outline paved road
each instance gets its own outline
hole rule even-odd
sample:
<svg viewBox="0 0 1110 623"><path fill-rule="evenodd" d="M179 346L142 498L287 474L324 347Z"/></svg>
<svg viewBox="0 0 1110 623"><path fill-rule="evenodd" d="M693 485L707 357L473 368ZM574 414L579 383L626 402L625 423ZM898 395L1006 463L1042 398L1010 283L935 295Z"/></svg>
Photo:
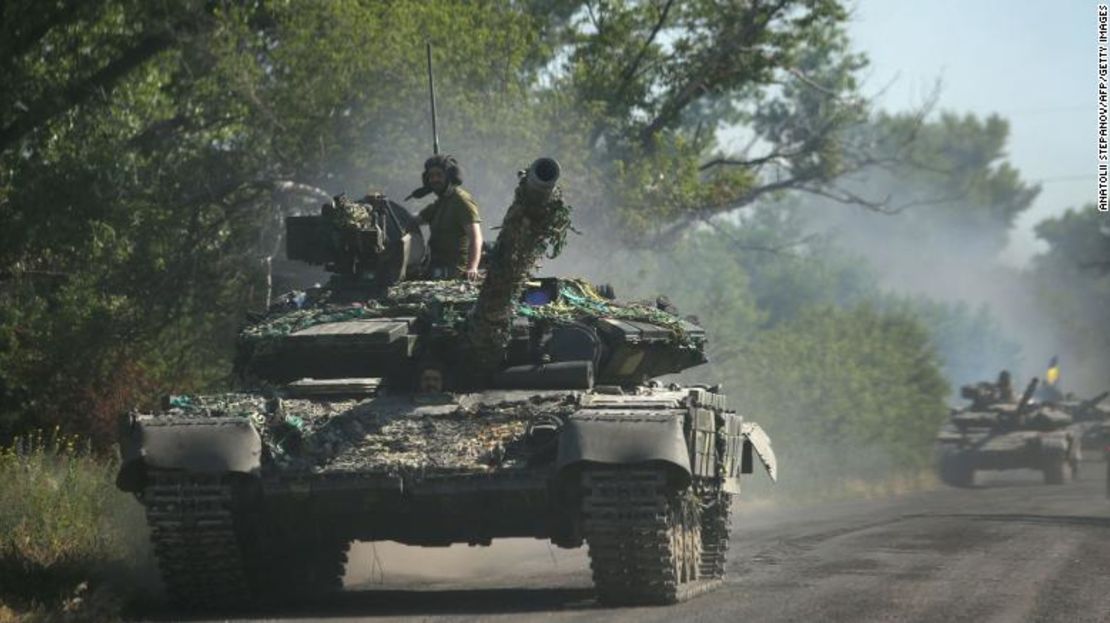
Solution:
<svg viewBox="0 0 1110 623"><path fill-rule="evenodd" d="M491 548L412 549L395 546L361 546L355 551L364 562L348 567L348 591L321 607L277 616L282 620L602 621L643 623L666 621L1110 621L1110 510L1101 463L1087 463L1084 480L1064 486L1044 486L1034 471L981 478L979 487L969 490L943 489L876 501L845 502L788 509L738 509L729 579L724 588L675 607L600 609L593 602L586 558L581 550L565 552L531 540L496 544Z"/></svg>

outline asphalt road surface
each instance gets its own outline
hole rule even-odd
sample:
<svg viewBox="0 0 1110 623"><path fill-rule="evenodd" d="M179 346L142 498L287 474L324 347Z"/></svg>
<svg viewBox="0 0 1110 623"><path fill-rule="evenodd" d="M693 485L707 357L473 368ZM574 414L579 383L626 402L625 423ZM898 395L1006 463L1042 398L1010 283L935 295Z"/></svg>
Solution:
<svg viewBox="0 0 1110 623"><path fill-rule="evenodd" d="M255 620L325 621L623 621L639 623L659 621L1110 621L1110 503L1105 496L1104 464L1086 462L1083 480L1062 486L1042 485L1038 472L981 473L978 487L966 490L946 488L892 498L786 508L737 508L727 583L722 588L677 606L641 608L600 608L594 603L585 550L558 550L538 541L499 541L489 548L416 549L386 544L356 546L347 574L348 591L301 611L260 614Z"/></svg>

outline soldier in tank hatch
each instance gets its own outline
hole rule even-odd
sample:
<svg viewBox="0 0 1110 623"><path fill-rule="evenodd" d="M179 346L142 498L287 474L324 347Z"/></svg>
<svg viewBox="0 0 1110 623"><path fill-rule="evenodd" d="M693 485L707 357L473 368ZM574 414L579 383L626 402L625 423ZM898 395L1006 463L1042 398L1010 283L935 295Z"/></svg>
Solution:
<svg viewBox="0 0 1110 623"><path fill-rule="evenodd" d="M471 195L461 187L461 171L456 159L448 155L437 155L426 160L422 177L423 186L412 193L410 197L420 198L434 192L436 199L417 214L417 226L428 223L430 231L430 269L432 278L448 278L465 277L471 281L477 278L483 240L481 230L479 209Z"/></svg>

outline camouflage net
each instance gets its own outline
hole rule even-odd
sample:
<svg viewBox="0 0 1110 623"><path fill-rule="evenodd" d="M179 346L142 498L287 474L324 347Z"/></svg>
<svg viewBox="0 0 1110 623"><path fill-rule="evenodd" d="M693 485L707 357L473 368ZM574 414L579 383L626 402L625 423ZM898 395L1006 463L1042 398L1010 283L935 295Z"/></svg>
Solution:
<svg viewBox="0 0 1110 623"><path fill-rule="evenodd" d="M682 319L655 306L635 302L617 303L601 296L590 282L579 279L559 279L559 299L545 305L533 306L523 303L517 303L516 308L517 315L554 321L571 322L593 317L598 318L609 318L649 323L667 328L671 331L676 343L682 346L699 349L702 340L689 335L685 330Z"/></svg>
<svg viewBox="0 0 1110 623"><path fill-rule="evenodd" d="M462 280L438 280L434 281L406 281L391 287L383 299L345 305L336 305L321 301L310 303L308 308L273 312L259 323L246 327L240 334L240 339L257 344L265 343L319 324L352 320L411 316L422 317L435 324L457 324L459 329L478 297L479 285ZM589 282L579 279L559 279L559 298L545 305L535 306L517 301L513 308L514 315L557 322L574 322L594 318L611 318L649 323L670 329L676 344L691 348L701 348L700 340L686 333L681 318L651 305L633 302L616 302L602 297Z"/></svg>
<svg viewBox="0 0 1110 623"><path fill-rule="evenodd" d="M250 340L263 340L267 338L280 337L320 324L350 320L380 318L388 315L384 309L377 305L353 305L349 306L329 306L289 311L268 317L260 323L245 328L241 333L241 337Z"/></svg>
<svg viewBox="0 0 1110 623"><path fill-rule="evenodd" d="M326 209L322 212L333 236L340 236L343 232L354 231L381 231L383 227L379 219L375 219L373 206L353 201L343 195L336 197L330 209Z"/></svg>
<svg viewBox="0 0 1110 623"><path fill-rule="evenodd" d="M528 179L523 173L514 194L514 200L506 212L493 252L487 264L483 287L475 304L466 333L466 353L471 375L478 378L493 372L503 359L505 347L509 340L510 325L522 289L534 267L544 255L553 258L559 254L565 244L567 230L570 226L570 207L562 200L560 188L555 187L545 194L529 188Z"/></svg>
<svg viewBox="0 0 1110 623"><path fill-rule="evenodd" d="M172 396L168 416L189 417L243 417L249 419L261 435L268 459L265 464L284 473L346 473L362 471L412 476L427 473L477 473L522 467L532 452L524 443L530 423L556 415L568 416L575 408L571 394L557 393L493 402L467 404L467 397L427 404L405 398L392 397L357 400L266 399L260 395L228 394L213 396Z"/></svg>

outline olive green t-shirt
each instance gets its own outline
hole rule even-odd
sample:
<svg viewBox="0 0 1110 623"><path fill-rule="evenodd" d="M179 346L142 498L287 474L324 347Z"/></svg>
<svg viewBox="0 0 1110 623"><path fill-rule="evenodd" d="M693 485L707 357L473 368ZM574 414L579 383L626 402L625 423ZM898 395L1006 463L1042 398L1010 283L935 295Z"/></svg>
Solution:
<svg viewBox="0 0 1110 623"><path fill-rule="evenodd" d="M429 245L432 265L449 268L461 272L466 270L469 240L467 234L470 224L481 223L477 204L468 192L458 186L454 186L418 213L420 219L430 224L430 236Z"/></svg>

